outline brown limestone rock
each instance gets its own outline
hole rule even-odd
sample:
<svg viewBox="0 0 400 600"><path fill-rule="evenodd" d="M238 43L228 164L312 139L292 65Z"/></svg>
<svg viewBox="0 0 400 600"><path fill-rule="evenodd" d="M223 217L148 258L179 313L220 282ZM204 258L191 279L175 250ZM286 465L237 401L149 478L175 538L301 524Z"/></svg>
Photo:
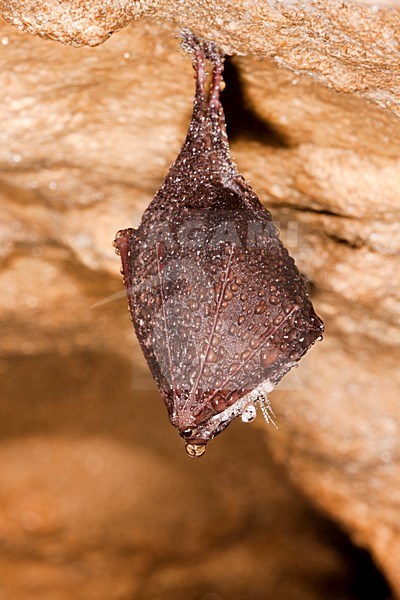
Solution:
<svg viewBox="0 0 400 600"><path fill-rule="evenodd" d="M398 49L400 41L400 9L397 1L382 2L329 0L302 0L298 2L280 2L272 0L240 0L233 3L229 0L212 3L205 0L188 0L172 2L168 0L146 0L114 2L107 0L78 0L57 2L53 0L1 0L0 7L5 19L20 29L76 46L87 45L94 46L107 40L113 32L126 26L131 20L154 16L174 23L177 28L189 27L199 35L213 40L225 51L236 54L252 54L264 57L273 57L279 64L296 71L303 72L339 91L356 92L398 114L400 94Z"/></svg>

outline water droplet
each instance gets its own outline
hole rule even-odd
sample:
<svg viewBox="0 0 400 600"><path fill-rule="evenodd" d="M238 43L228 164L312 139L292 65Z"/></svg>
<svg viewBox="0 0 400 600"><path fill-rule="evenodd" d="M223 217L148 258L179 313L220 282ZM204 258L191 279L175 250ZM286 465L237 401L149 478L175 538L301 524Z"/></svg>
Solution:
<svg viewBox="0 0 400 600"><path fill-rule="evenodd" d="M250 350L245 350L241 355L242 360L245 361L247 360L250 355Z"/></svg>
<svg viewBox="0 0 400 600"><path fill-rule="evenodd" d="M211 371L210 367L208 365L204 365L203 369L203 373L207 378L210 375Z"/></svg>
<svg viewBox="0 0 400 600"><path fill-rule="evenodd" d="M273 323L276 327L277 326L281 324L283 320L283 316L280 314L274 318Z"/></svg>
<svg viewBox="0 0 400 600"><path fill-rule="evenodd" d="M218 360L218 356L215 351L211 348L208 351L206 358L206 361L210 363L216 363Z"/></svg>
<svg viewBox="0 0 400 600"><path fill-rule="evenodd" d="M262 342L262 338L258 338L258 339L253 338L250 342L250 347L253 349L257 349L255 348L259 347Z"/></svg>
<svg viewBox="0 0 400 600"><path fill-rule="evenodd" d="M191 457L197 458L203 456L206 451L206 444L189 444L191 443L185 445L187 446L185 447L187 454Z"/></svg>
<svg viewBox="0 0 400 600"><path fill-rule="evenodd" d="M260 356L260 363L262 367L266 367L273 363L276 359L280 350L277 348L271 348L269 349L265 349L261 351Z"/></svg>
<svg viewBox="0 0 400 600"><path fill-rule="evenodd" d="M214 289L215 295L218 299L219 298L222 288L222 287L221 283L215 283L214 285Z"/></svg>
<svg viewBox="0 0 400 600"><path fill-rule="evenodd" d="M274 333L276 334L272 335L270 339L273 344L275 345L279 345L281 341L281 339L279 333Z"/></svg>
<svg viewBox="0 0 400 600"><path fill-rule="evenodd" d="M240 367L240 364L238 363L234 363L230 366L229 370L229 374L232 375L237 372Z"/></svg>
<svg viewBox="0 0 400 600"><path fill-rule="evenodd" d="M256 306L254 312L257 314L262 314L266 312L267 308L267 304L265 300L261 300Z"/></svg>
<svg viewBox="0 0 400 600"><path fill-rule="evenodd" d="M200 302L204 301L207 297L207 289L204 285L200 285L202 286L199 286L198 293L197 297Z"/></svg>
<svg viewBox="0 0 400 600"><path fill-rule="evenodd" d="M190 310L194 311L198 310L199 306L197 302L194 300L190 300L189 305Z"/></svg>
<svg viewBox="0 0 400 600"><path fill-rule="evenodd" d="M223 299L225 300L223 301L229 301L233 298L233 294L231 290L228 288L227 288L224 293Z"/></svg>
<svg viewBox="0 0 400 600"><path fill-rule="evenodd" d="M286 338L288 342L291 342L295 340L298 335L298 334L297 330L293 328L289 332L285 337L285 340Z"/></svg>
<svg viewBox="0 0 400 600"><path fill-rule="evenodd" d="M214 335L211 340L211 346L214 347L218 346L220 342L220 339L216 336Z"/></svg>
<svg viewBox="0 0 400 600"><path fill-rule="evenodd" d="M287 315L293 310L294 306L289 300L285 300L282 306L284 313Z"/></svg>
<svg viewBox="0 0 400 600"><path fill-rule="evenodd" d="M221 394L218 394L211 400L211 404L216 411L218 412L222 412L226 407L225 399L224 398Z"/></svg>
<svg viewBox="0 0 400 600"><path fill-rule="evenodd" d="M277 296L273 295L272 294L269 298L269 302L274 305L280 304L279 303L279 298Z"/></svg>

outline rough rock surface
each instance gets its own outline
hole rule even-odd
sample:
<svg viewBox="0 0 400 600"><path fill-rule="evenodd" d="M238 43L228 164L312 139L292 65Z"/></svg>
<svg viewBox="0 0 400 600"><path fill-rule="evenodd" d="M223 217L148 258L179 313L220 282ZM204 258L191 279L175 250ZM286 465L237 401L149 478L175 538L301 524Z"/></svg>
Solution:
<svg viewBox="0 0 400 600"><path fill-rule="evenodd" d="M399 114L400 86L399 70L400 8L398 1L340 0L235 0L224 0L214 3L207 0L188 0L173 2L169 0L124 0L117 2L106 0L0 0L0 6L4 18L21 29L76 46L87 45L94 46L108 39L113 32L124 27L132 20L156 15L183 27L190 27L199 34L213 39L228 52L273 57L280 64L297 71L303 71L339 91L356 92Z"/></svg>
<svg viewBox="0 0 400 600"><path fill-rule="evenodd" d="M346 557L329 548L329 535L318 534L320 523L269 462L259 436L239 424L219 439L201 464L188 463L149 378L130 326L112 240L117 229L137 224L183 140L191 110L193 83L190 63L176 50L175 27L146 19L132 25L98 48L72 48L29 36L3 24L1 34L2 129L0 133L0 289L0 375L4 389L1 498L2 594L11 598L60 598L203 598L266 597L326 599L330 579L349 580ZM396 10L359 6L359 54L353 54L351 30L347 47L339 35L337 49L350 48L351 60L334 56L332 38L302 44L298 34L309 30L303 14L302 27L257 36L232 28L201 3L184 3L174 17L180 23L196 18L200 30L242 53L259 55L236 58L227 70L227 105L234 155L239 168L273 212L289 248L312 283L313 301L326 322L327 335L272 397L280 429L268 428L269 448L312 501L342 524L356 542L369 549L400 596L399 457L400 422L398 357L400 308L399 285L400 123L397 116ZM100 28L91 38L83 21L69 39L54 30L59 3L2 2L9 19L30 4L30 30L77 44L97 44L106 37ZM313 78L279 67L265 56L274 54L292 68L310 72ZM253 17L266 8L249 2L249 31L259 31ZM326 35L332 34L333 4L326 3ZM34 7L49 11L45 28L35 16ZM101 19L114 19L112 29L127 24L110 12ZM234 24L244 18L238 7L230 22ZM378 65L371 57L377 49L383 52ZM298 560L299 545L309 550ZM380 107L382 97L391 100L385 109ZM331 598L348 597L335 589ZM356 27L350 16L345 27Z"/></svg>

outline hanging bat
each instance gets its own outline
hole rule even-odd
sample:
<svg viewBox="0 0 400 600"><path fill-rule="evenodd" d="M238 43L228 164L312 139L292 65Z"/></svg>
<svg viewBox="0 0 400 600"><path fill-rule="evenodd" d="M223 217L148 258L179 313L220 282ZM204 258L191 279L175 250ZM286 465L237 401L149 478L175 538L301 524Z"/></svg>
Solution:
<svg viewBox="0 0 400 600"><path fill-rule="evenodd" d="M231 159L220 97L224 59L214 44L200 40L188 30L183 35L183 47L192 54L196 85L193 114L185 142L155 197L145 212L138 228L119 231L114 244L121 257L123 278L127 291L130 315L142 350L168 410L169 418L186 442L186 449L190 456L202 456L208 442L225 429L238 415L246 422L253 420L258 406L270 418L268 394L280 380L299 360L323 332L323 323L316 314L306 292L306 282L280 240L270 214L238 172ZM207 60L212 66L211 83L207 92Z"/></svg>

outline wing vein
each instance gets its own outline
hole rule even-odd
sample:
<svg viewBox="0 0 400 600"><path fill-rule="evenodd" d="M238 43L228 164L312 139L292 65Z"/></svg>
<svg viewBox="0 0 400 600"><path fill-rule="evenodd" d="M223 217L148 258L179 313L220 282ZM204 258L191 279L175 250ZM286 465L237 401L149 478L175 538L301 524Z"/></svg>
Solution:
<svg viewBox="0 0 400 600"><path fill-rule="evenodd" d="M211 347L212 339L214 335L216 328L218 318L220 314L221 307L228 282L234 247L232 244L231 250L226 268L223 282L221 288L220 294L217 303L217 307L212 326L211 330L198 375L196 381L193 385L188 395L188 397L185 403L184 408L186 408L189 403L193 398L194 394L195 394L204 371L207 356L209 351Z"/></svg>
<svg viewBox="0 0 400 600"><path fill-rule="evenodd" d="M160 289L161 299L161 304L163 323L164 327L168 359L171 375L172 390L176 389L176 375L175 370L173 364L171 352L171 345L167 322L164 282L163 283L162 270L160 260L160 253L161 243L156 246L156 252L158 273Z"/></svg>
<svg viewBox="0 0 400 600"><path fill-rule="evenodd" d="M281 323L265 333L264 338L260 345L252 351L245 361L240 364L235 370L234 372L229 375L219 388L224 389L227 384L254 356L269 340L282 326L290 317L291 315L299 309L296 305L284 318ZM204 402L209 403L220 390L215 390Z"/></svg>

